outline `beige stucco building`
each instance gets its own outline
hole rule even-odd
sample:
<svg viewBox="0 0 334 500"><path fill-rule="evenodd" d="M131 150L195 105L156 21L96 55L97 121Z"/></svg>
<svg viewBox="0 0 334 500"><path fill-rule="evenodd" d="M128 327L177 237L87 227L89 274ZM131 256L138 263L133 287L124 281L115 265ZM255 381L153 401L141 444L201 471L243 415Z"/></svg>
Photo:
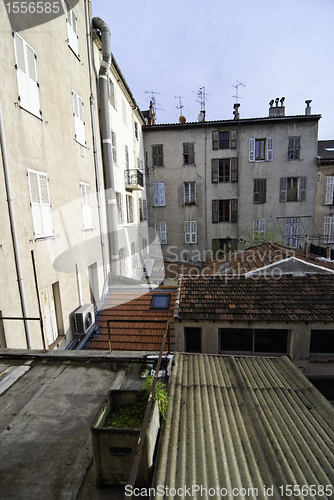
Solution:
<svg viewBox="0 0 334 500"><path fill-rule="evenodd" d="M269 116L262 118L240 119L238 105L235 109L235 119L210 122L185 123L144 126L144 140L147 159L148 185L148 210L150 223L159 235L165 256L203 261L209 250L235 250L242 239L249 242L274 239L294 248L304 245L306 235L310 236L314 234L313 220L317 175L316 164L319 115L312 115L309 101L303 115L285 116L284 99L270 103Z"/></svg>
<svg viewBox="0 0 334 500"><path fill-rule="evenodd" d="M89 2L79 0L73 9L67 1L60 2L64 13L47 23L17 32L11 27L4 4L0 4L0 28L2 35L2 50L0 56L0 70L3 77L0 92L2 115L0 186L1 261L0 288L0 309L3 319L0 324L0 347L43 348L39 307L40 302L46 348L65 348L75 336L77 331L74 314L84 304L92 311L89 321L94 321L93 311L101 302L110 276L124 275L130 278L139 278L136 264L147 227L143 170L144 153L142 131L144 120L114 58L109 55L109 63L104 62L104 76L100 72L102 58L99 25L93 31ZM112 185L106 181L105 157L100 144L108 143L112 149ZM107 108L110 126L104 125L112 139L103 138L99 120L102 105ZM103 104L99 82L102 76L108 83L108 102ZM117 218L116 205L120 210L117 222L110 220L110 207ZM23 317L36 319L22 321ZM38 293L34 272L35 265Z"/></svg>

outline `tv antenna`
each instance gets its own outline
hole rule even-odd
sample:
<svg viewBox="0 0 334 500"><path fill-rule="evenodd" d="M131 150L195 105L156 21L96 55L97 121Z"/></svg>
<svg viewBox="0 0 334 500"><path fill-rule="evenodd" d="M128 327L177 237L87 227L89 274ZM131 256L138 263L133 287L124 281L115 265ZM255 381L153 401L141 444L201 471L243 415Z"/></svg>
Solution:
<svg viewBox="0 0 334 500"><path fill-rule="evenodd" d="M236 103L238 103L238 99L242 99L243 98L238 95L238 89L240 85L244 87L245 87L245 85L237 80L236 81L236 85L232 85L236 90L236 94L237 95L231 96L236 98Z"/></svg>
<svg viewBox="0 0 334 500"><path fill-rule="evenodd" d="M176 105L175 107L180 110L180 116L182 116L182 110L184 107L184 105L182 103L182 98L184 98L184 96L175 96L176 99L179 99L179 106Z"/></svg>
<svg viewBox="0 0 334 500"><path fill-rule="evenodd" d="M159 92L148 91L144 90L144 93L147 94L151 94L151 98L148 101L151 102L152 102L152 104L155 116L156 116L157 105L155 95L161 95L161 93ZM160 107L159 110L162 110ZM145 100L147 101L147 99Z"/></svg>
<svg viewBox="0 0 334 500"><path fill-rule="evenodd" d="M193 91L192 92L196 93L196 94L198 98L196 101L196 102L200 103L201 108L200 110L201 112L205 112L205 105L206 97L210 94L206 94L205 91L205 87L203 86L204 87L199 87L197 90L197 92Z"/></svg>

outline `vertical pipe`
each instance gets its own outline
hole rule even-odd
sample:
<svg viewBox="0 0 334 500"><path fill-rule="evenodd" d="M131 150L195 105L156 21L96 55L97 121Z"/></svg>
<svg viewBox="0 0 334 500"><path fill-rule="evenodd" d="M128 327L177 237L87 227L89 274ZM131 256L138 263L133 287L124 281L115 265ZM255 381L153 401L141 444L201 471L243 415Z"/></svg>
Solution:
<svg viewBox="0 0 334 500"><path fill-rule="evenodd" d="M27 307L24 288L23 277L20 258L18 240L14 212L9 173L9 168L8 164L4 130L2 111L0 102L0 141L1 147L6 190L9 216L12 238L16 270L21 306L21 308L23 319L28 317ZM28 320L24 319L24 325L26 341L28 350L32 348L30 329Z"/></svg>
<svg viewBox="0 0 334 500"><path fill-rule="evenodd" d="M77 283L79 302L80 306L84 305L83 304L82 292L81 281L79 265L79 263L76 263L76 271Z"/></svg>
<svg viewBox="0 0 334 500"><path fill-rule="evenodd" d="M35 263L34 251L32 250L31 249L31 253L33 268L34 276L36 292L38 304L40 319L41 334L42 338L43 348L44 352L46 352L46 347L44 331L43 320L39 295L36 266Z"/></svg>

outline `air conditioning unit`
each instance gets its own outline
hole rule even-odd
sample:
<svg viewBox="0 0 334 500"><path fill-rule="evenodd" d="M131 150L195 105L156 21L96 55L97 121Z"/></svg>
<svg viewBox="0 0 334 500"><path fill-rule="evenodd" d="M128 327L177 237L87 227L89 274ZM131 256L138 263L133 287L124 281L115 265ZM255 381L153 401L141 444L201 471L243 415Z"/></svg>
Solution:
<svg viewBox="0 0 334 500"><path fill-rule="evenodd" d="M85 334L88 330L94 323L95 321L94 308L93 304L85 304L78 309L74 314L76 334L80 335L81 334Z"/></svg>

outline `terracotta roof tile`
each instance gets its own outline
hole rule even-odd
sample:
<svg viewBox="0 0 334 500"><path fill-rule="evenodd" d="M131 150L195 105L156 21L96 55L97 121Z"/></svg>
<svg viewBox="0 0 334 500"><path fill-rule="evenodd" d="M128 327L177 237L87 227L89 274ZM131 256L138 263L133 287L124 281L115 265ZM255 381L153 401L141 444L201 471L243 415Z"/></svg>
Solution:
<svg viewBox="0 0 334 500"><path fill-rule="evenodd" d="M334 275L322 274L314 274L303 276L283 275L278 279L266 276L248 277L244 276L225 278L218 276L203 277L199 275L196 279L184 276L179 283L180 304L175 316L180 319L200 319L246 321L334 321Z"/></svg>
<svg viewBox="0 0 334 500"><path fill-rule="evenodd" d="M98 321L102 333L97 337L91 338L87 345L86 349L93 350L109 350L108 325L108 320L113 320L110 324L112 350L159 351L161 347L161 343L165 332L166 322L154 321L157 320L169 320L169 333L171 340L173 333L173 321L176 290L169 290L163 289L143 294L138 297L138 292L112 292L109 296L105 308L102 312ZM170 302L168 310L150 309L152 298L154 294L170 294ZM166 340L165 348L167 351L168 340ZM118 319L121 321L113 321Z"/></svg>

